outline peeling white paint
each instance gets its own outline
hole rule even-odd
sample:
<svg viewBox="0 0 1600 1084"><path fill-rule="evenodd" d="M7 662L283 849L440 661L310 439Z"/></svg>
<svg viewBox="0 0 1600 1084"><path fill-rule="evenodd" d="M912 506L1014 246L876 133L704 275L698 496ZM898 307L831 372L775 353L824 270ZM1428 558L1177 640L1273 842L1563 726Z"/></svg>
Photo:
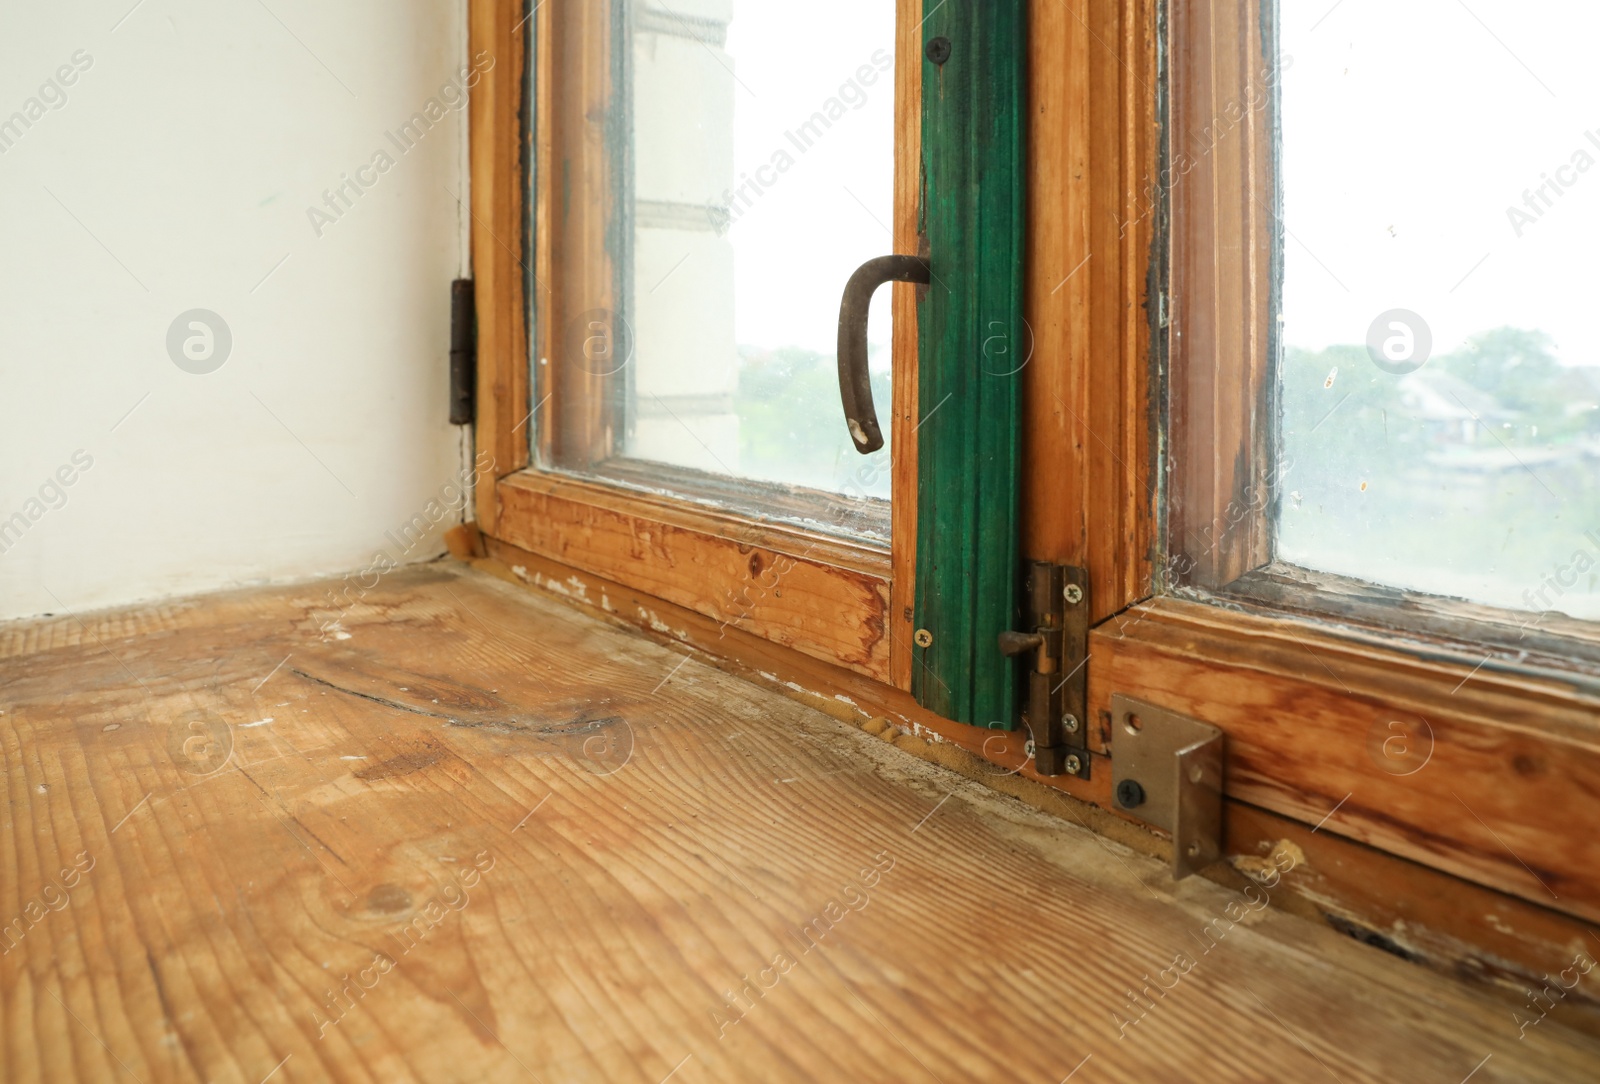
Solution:
<svg viewBox="0 0 1600 1084"><path fill-rule="evenodd" d="M672 627L661 620L657 614L653 611L640 607L638 611L640 618L645 621L652 630L661 633L676 634Z"/></svg>
<svg viewBox="0 0 1600 1084"><path fill-rule="evenodd" d="M567 599L575 599L580 597L574 595L568 587L559 581L545 578L541 574L535 573L532 579L535 586Z"/></svg>

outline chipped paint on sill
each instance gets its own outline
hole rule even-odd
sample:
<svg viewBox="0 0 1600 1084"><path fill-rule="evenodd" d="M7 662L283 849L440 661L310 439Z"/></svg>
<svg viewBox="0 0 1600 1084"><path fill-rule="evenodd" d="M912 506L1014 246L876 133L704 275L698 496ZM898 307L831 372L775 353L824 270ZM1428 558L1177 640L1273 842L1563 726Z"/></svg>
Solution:
<svg viewBox="0 0 1600 1084"><path fill-rule="evenodd" d="M1500 933L1512 936L1518 936L1517 932L1515 928L1506 923L1500 915L1491 912L1484 915L1485 922Z"/></svg>
<svg viewBox="0 0 1600 1084"><path fill-rule="evenodd" d="M687 630L675 628L662 621L654 611L641 607L636 607L639 621L643 623L652 631L669 636L677 641L692 646L698 654L704 651L698 645L694 644L690 634Z"/></svg>

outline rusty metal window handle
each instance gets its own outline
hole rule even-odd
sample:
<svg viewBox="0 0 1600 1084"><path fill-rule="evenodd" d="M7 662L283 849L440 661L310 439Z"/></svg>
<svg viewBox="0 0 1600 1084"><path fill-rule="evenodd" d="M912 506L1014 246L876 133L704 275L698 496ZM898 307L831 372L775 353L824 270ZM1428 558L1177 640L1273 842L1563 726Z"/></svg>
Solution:
<svg viewBox="0 0 1600 1084"><path fill-rule="evenodd" d="M872 399L867 346L868 314L872 295L881 284L895 281L927 284L931 283L931 266L926 258L901 255L887 255L867 261L852 274L845 288L840 309L837 348L837 361L841 399L849 432L858 452L869 454L883 447L884 442Z"/></svg>

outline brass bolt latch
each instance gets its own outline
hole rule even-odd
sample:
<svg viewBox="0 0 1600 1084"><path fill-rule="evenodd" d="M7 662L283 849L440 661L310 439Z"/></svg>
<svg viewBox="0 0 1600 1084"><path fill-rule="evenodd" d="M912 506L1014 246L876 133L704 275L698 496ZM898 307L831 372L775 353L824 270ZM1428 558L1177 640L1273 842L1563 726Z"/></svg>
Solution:
<svg viewBox="0 0 1600 1084"><path fill-rule="evenodd" d="M1091 764L1082 720L1087 717L1087 658L1089 613L1086 569L1034 561L1029 567L1023 606L1030 631L1007 631L998 635L998 648L1004 656L1028 659L1027 695L1021 718L1031 734L1035 767L1041 775L1071 775L1088 779Z"/></svg>

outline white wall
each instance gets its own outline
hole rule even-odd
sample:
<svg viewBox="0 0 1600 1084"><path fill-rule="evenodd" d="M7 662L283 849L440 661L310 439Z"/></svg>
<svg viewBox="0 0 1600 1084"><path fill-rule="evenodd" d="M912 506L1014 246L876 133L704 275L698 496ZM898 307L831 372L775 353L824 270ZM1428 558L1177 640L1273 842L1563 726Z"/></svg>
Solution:
<svg viewBox="0 0 1600 1084"><path fill-rule="evenodd" d="M454 111L404 155L387 139L460 71L466 53L464 0L146 0L0 1L0 533L0 618L80 609L251 582L367 567L380 549L407 561L438 552L437 535L408 551L386 537L437 499L465 463L460 433L447 424L448 281L465 271L465 214L451 194L465 195L465 111ZM232 352L220 369L201 376L182 371L168 355L168 325L188 309L214 310L232 330ZM306 210L384 147L395 164L339 219L316 232ZM63 105L45 85L77 57ZM34 99L32 127L3 126ZM73 478L61 504L51 477Z"/></svg>

